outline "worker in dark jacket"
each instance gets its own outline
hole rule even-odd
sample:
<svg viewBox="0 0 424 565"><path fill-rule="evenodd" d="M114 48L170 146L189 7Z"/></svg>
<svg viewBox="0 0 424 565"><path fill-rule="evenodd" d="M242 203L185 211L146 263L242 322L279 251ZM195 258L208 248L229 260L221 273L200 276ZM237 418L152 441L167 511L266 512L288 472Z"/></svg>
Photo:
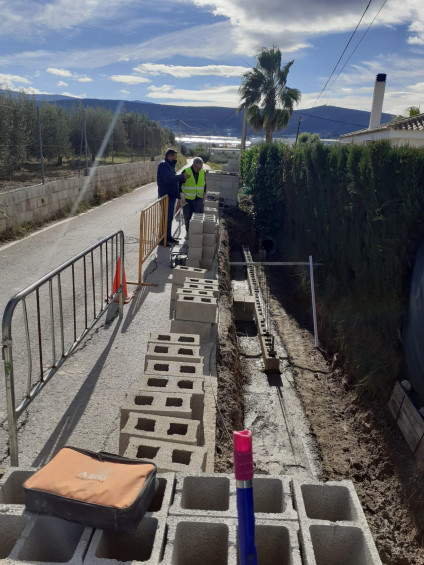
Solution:
<svg viewBox="0 0 424 565"><path fill-rule="evenodd" d="M172 223L176 201L180 196L180 185L187 180L190 176L185 172L176 175L175 168L177 161L177 152L173 149L167 149L164 160L159 163L157 173L158 197L160 198L168 194L169 200L167 226L167 245L171 246L173 244L178 242L178 240L172 237Z"/></svg>

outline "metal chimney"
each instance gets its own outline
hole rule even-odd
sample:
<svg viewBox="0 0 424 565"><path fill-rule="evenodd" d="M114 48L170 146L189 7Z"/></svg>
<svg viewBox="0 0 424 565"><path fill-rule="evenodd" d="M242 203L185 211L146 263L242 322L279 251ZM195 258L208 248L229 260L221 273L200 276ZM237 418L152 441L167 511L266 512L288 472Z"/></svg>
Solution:
<svg viewBox="0 0 424 565"><path fill-rule="evenodd" d="M382 73L381 74L377 74L376 79L374 90L370 120L368 129L372 129L377 128L380 126L384 95L387 75Z"/></svg>

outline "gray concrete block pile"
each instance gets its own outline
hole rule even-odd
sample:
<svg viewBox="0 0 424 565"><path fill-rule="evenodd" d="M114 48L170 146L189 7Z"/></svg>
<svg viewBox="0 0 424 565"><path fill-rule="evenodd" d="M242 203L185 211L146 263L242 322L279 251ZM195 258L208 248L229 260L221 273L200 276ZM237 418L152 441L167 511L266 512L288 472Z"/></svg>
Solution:
<svg viewBox="0 0 424 565"><path fill-rule="evenodd" d="M237 206L237 196L239 185L239 175L233 172L215 171L209 170L206 175L207 195L211 192L219 193L220 204L224 206Z"/></svg>
<svg viewBox="0 0 424 565"><path fill-rule="evenodd" d="M158 473L159 487L146 513L133 533L125 534L91 528L50 516L32 514L24 510L23 483L36 469L10 468L0 480L0 563L32 563L36 562L99 565L126 563L156 565L238 565L236 483L233 475L194 473ZM350 481L324 483L294 480L288 476L264 476L254 477L255 537L259 563L293 565L382 565L353 485Z"/></svg>
<svg viewBox="0 0 424 565"><path fill-rule="evenodd" d="M214 204L216 207L207 208L208 201L205 201L205 206L204 213L194 213L190 221L188 244L188 253L186 265L190 267L199 267L210 271L217 253L219 237L219 217L218 202L211 201L210 205Z"/></svg>

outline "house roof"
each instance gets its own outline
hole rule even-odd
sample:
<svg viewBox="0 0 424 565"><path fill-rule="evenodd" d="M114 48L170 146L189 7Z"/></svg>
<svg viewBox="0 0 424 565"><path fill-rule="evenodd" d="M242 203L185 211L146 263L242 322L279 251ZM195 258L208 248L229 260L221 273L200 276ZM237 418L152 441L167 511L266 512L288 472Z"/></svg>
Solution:
<svg viewBox="0 0 424 565"><path fill-rule="evenodd" d="M424 131L424 113L418 115L401 119L391 121L381 125L377 128L369 129L368 128L356 131L341 135L340 138L349 137L355 135L359 135L367 133L387 131L388 130L416 131Z"/></svg>

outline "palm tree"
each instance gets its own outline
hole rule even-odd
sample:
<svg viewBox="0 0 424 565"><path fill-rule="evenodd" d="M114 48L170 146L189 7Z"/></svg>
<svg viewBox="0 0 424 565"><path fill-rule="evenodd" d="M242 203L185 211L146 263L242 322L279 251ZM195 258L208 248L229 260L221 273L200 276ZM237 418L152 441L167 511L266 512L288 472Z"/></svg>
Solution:
<svg viewBox="0 0 424 565"><path fill-rule="evenodd" d="M273 45L272 49L263 48L256 56L257 66L245 73L242 77L242 83L239 89L241 100L239 110L246 110L248 123L257 131L265 128L266 142L271 142L274 130L279 130L286 127L293 112L293 106L300 101L301 94L299 90L287 87L287 77L294 60L281 67L281 51Z"/></svg>

